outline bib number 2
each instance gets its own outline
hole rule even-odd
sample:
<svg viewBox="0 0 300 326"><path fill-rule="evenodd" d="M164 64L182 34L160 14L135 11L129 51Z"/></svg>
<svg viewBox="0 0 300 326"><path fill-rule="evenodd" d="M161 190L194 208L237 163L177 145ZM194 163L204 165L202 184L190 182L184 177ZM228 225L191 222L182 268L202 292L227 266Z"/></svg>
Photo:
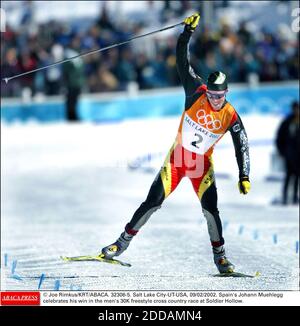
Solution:
<svg viewBox="0 0 300 326"><path fill-rule="evenodd" d="M200 144L203 140L203 137L200 135L196 133L195 134L194 136L197 137L197 140L191 142L191 145L199 149L199 146L196 144Z"/></svg>

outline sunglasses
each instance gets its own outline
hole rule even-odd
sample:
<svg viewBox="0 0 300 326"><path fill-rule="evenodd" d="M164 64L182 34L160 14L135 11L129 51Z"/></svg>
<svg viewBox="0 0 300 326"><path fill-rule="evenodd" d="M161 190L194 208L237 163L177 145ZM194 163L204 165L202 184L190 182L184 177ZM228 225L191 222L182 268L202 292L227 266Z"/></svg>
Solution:
<svg viewBox="0 0 300 326"><path fill-rule="evenodd" d="M221 94L213 94L209 92L206 92L207 97L211 99L220 99L224 97L227 92L225 92Z"/></svg>

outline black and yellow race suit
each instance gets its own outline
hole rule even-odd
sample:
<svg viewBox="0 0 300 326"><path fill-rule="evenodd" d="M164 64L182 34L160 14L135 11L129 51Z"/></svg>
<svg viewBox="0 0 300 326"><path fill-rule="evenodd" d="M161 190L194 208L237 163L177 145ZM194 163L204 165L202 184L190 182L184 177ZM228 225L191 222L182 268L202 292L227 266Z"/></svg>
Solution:
<svg viewBox="0 0 300 326"><path fill-rule="evenodd" d="M208 230L212 246L217 248L225 243L222 234L222 226L217 205L217 193L214 174L212 156L214 146L229 129L232 137L239 170L239 177L249 176L250 164L247 136L242 121L233 106L225 100L222 108L218 111L213 109L206 96L206 86L201 79L193 70L189 63L188 54L188 45L191 35L190 31L184 30L179 37L176 49L177 67L185 92L185 109L182 115L176 139L170 150L160 171L156 177L145 200L135 212L130 222L126 225L125 230L129 235L135 235L147 221L154 211L161 207L163 202L175 189L183 177L189 178L201 203L203 212L208 224Z"/></svg>

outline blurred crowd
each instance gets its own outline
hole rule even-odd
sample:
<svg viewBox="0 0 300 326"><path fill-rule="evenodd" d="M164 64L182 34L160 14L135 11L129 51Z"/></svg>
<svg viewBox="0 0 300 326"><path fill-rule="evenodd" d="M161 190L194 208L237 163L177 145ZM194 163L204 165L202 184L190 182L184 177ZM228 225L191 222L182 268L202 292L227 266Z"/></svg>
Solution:
<svg viewBox="0 0 300 326"><path fill-rule="evenodd" d="M133 36L142 34L181 20L191 12L201 10L189 1L165 1L162 9L157 11L152 1L147 1L147 13L134 20L122 19L110 12L103 6L97 19L89 24L78 21L67 22L55 21L38 24L32 19L32 7L30 1L25 8L20 25L17 30L7 26L5 33L1 33L1 77L8 77L41 67L75 55L124 41ZM176 86L180 85L176 67L175 49L179 31L174 29L167 33L161 33L135 41L129 44L74 60L73 65L59 65L49 69L13 80L5 87L1 86L2 97L13 97L20 96L24 88L29 89L33 95L40 93L47 95L57 95L65 92L66 87L81 88L84 93L95 93L127 90L132 85L141 89L149 89ZM247 23L242 23L235 29L225 22L220 22L214 30L202 25L196 31L190 45L191 63L197 73L205 79L212 70L221 70L228 74L230 82L248 82L250 76L255 76L261 81L281 81L299 79L299 50L298 41L287 36L284 30L274 33L264 30L254 34L247 29ZM171 4L176 2L176 8Z"/></svg>

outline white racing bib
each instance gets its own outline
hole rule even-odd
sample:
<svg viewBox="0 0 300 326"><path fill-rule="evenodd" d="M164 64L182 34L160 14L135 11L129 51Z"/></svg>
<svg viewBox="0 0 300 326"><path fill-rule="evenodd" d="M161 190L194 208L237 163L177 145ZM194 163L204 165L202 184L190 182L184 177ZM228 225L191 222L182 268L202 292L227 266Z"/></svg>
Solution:
<svg viewBox="0 0 300 326"><path fill-rule="evenodd" d="M182 126L182 146L186 149L192 152L203 155L224 135L222 134L217 134L212 132L221 129L221 124L220 120L213 119L211 115L205 115L204 110L199 110L197 115L198 123L197 123L190 118L187 113L185 113Z"/></svg>

